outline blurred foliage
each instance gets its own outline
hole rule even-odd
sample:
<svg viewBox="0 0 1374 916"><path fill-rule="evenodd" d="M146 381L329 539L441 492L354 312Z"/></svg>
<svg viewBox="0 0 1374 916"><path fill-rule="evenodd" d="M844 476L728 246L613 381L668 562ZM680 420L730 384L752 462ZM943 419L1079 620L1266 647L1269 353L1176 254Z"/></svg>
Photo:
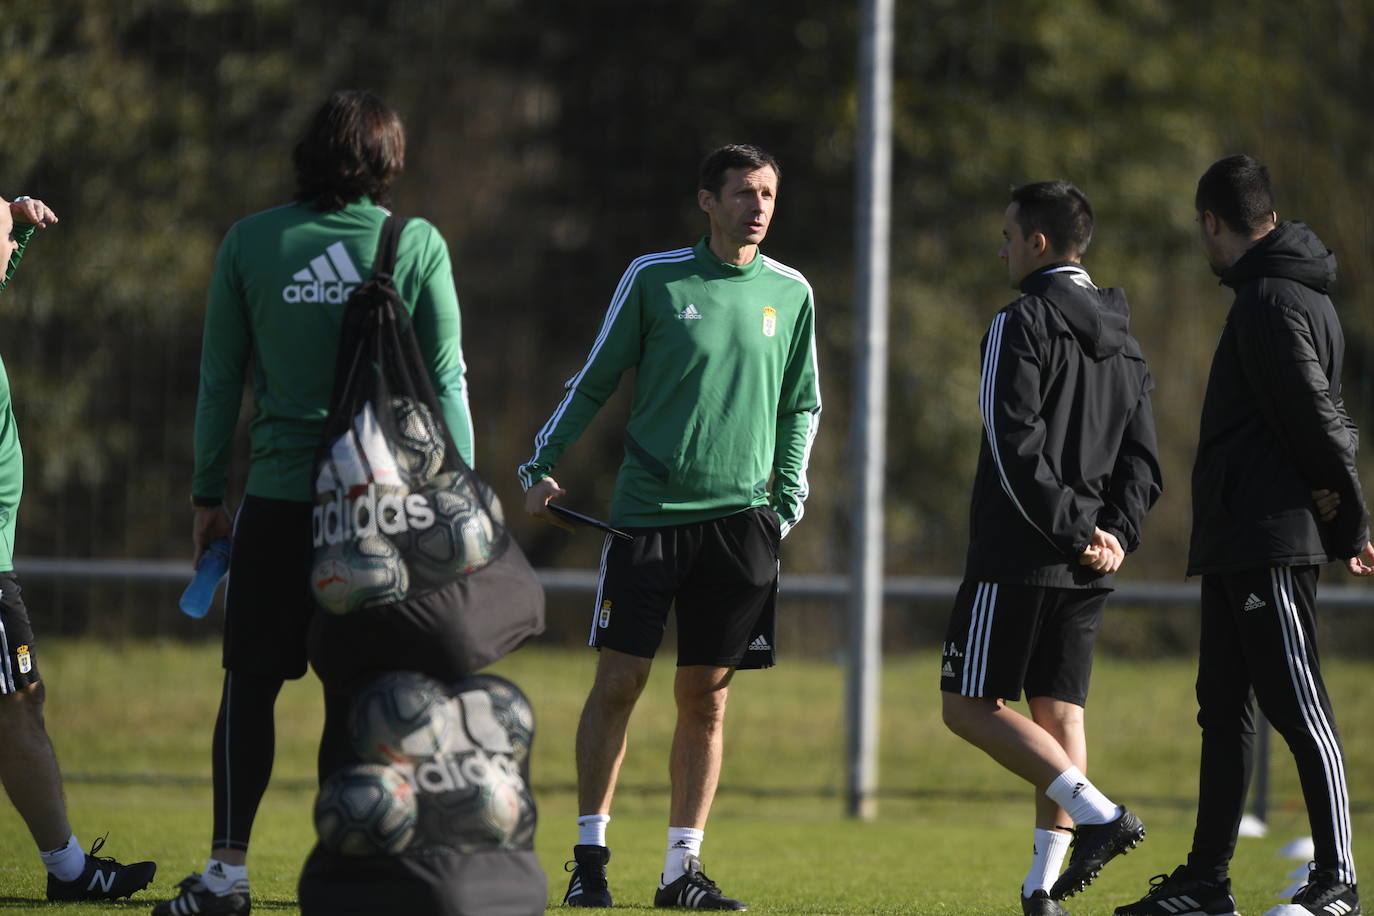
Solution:
<svg viewBox="0 0 1374 916"><path fill-rule="evenodd" d="M589 346L619 273L635 255L692 243L705 225L695 206L695 169L703 153L726 141L758 142L783 162L780 210L765 250L806 273L817 292L825 407L807 519L787 541L789 570L847 570L853 315L857 6L822 0L574 2L391 0L10 0L0 23L0 89L7 135L0 151L0 194L43 196L63 221L34 240L16 282L4 295L3 355L10 372L29 466L20 555L183 557L188 551L186 502L203 296L218 240L233 220L290 197L290 150L308 112L334 87L376 90L403 114L409 135L409 168L394 194L398 211L432 219L450 242L462 302L480 467L503 495L517 532L538 565L592 565L599 543L526 522L513 472ZM1374 425L1374 343L1366 310L1373 288L1371 6L1351 0L1185 2L1181 0L927 0L897 4L887 545L891 572L955 576L962 567L967 498L978 440L977 347L992 314L1014 296L996 254L1008 187L1063 176L1088 192L1099 218L1087 264L1100 284L1124 286L1134 306L1134 326L1153 367L1166 489L1130 575L1167 579L1181 576L1189 522L1188 477L1206 368L1231 295L1216 286L1196 248L1191 198L1197 177L1216 157L1244 149L1269 161L1283 216L1307 219L1342 260L1338 300L1348 336L1347 402L1364 428ZM621 392L559 468L571 505L593 512L608 505L627 402Z"/></svg>

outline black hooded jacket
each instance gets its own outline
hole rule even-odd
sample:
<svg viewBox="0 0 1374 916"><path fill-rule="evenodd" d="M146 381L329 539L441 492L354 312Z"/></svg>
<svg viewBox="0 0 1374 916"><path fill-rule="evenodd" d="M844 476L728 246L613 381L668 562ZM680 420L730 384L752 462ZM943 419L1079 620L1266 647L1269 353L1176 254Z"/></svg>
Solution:
<svg viewBox="0 0 1374 916"><path fill-rule="evenodd" d="M1213 359L1202 411L1198 450L1192 477L1193 523L1187 574L1230 572L1269 566L1313 565L1356 555L1368 540L1368 518L1356 469L1358 434L1343 406L1340 382L1344 346L1341 326L1327 291L1336 278L1336 257L1302 222L1284 222L1254 245L1222 275L1221 282L1237 291ZM1335 520L1320 522L1311 492L1322 488L1337 492L1341 501Z"/></svg>
<svg viewBox="0 0 1374 916"><path fill-rule="evenodd" d="M1153 383L1138 342L1129 334L1129 307L1121 289L1098 289L1080 265L1062 262L1039 270L1021 282L1022 296L997 314L982 344L982 368L979 400L984 430L971 507L970 537L965 580L1075 588L1110 587L1112 579L1077 563L1096 526L1114 534L1128 553L1139 546L1142 520L1162 491L1150 395Z"/></svg>

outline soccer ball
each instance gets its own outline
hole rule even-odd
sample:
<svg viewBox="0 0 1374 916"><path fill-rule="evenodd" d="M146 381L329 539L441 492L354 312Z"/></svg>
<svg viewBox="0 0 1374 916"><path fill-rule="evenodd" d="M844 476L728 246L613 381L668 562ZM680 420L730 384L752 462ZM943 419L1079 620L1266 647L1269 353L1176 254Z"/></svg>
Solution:
<svg viewBox="0 0 1374 916"><path fill-rule="evenodd" d="M394 414L398 439L392 443L398 468L413 489L419 487L441 471L445 456L445 437L428 406L411 397L394 397L389 401Z"/></svg>
<svg viewBox="0 0 1374 916"><path fill-rule="evenodd" d="M457 576L470 573L488 564L495 553L498 534L495 520L484 504L472 476L454 472L438 475L424 494L436 517L431 527L413 531L406 541L405 553L418 585L438 586L453 581Z"/></svg>
<svg viewBox="0 0 1374 916"><path fill-rule="evenodd" d="M509 746L516 762L523 768L527 762L534 733L534 717L532 708L525 694L512 682L496 675L482 674L467 678L453 685L452 690L460 699L473 691L482 691L489 697L490 709L497 725L505 732Z"/></svg>
<svg viewBox="0 0 1374 916"><path fill-rule="evenodd" d="M441 683L416 672L396 671L382 676L362 690L354 700L350 725L354 748L362 758L380 763L389 763L411 766L442 753L460 738L462 727L458 708Z"/></svg>
<svg viewBox="0 0 1374 916"><path fill-rule="evenodd" d="M535 804L526 782L509 754L470 750L465 752L444 754L422 764L415 770L415 782L419 797L419 830L424 842L468 853L499 848L531 848L535 819Z"/></svg>
<svg viewBox="0 0 1374 916"><path fill-rule="evenodd" d="M317 549L310 583L318 604L328 612L341 615L363 608L398 601L408 593L410 579L409 572L398 550L386 536L371 536L362 538L348 538L342 542Z"/></svg>
<svg viewBox="0 0 1374 916"><path fill-rule="evenodd" d="M510 847L527 811L532 811L532 802L525 782L518 773L499 766L489 766L488 778L479 784L468 832L479 845L489 842L501 847Z"/></svg>
<svg viewBox="0 0 1374 916"><path fill-rule="evenodd" d="M394 767L365 763L347 766L330 775L322 786L314 807L314 819L320 842L328 849L348 856L360 856L398 853L407 847L415 836L418 813L417 801L411 785Z"/></svg>

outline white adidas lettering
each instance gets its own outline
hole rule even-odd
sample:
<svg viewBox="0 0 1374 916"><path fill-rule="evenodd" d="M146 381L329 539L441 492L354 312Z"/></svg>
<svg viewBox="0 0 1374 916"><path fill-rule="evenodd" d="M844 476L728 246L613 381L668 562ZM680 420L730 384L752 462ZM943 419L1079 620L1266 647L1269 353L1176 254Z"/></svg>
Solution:
<svg viewBox="0 0 1374 916"><path fill-rule="evenodd" d="M771 646L767 640L761 635L758 635L749 646L750 651L767 651L771 650Z"/></svg>
<svg viewBox="0 0 1374 916"><path fill-rule="evenodd" d="M324 253L311 259L307 267L297 271L291 276L294 282L283 287L282 294L283 300L290 303L309 302L343 303L362 279L344 244L339 240L326 247Z"/></svg>
<svg viewBox="0 0 1374 916"><path fill-rule="evenodd" d="M1253 593L1250 593L1243 606L1243 610L1250 611L1268 606L1266 602Z"/></svg>
<svg viewBox="0 0 1374 916"><path fill-rule="evenodd" d="M704 317L698 310L694 304L689 303L678 315L679 319L688 320L699 320Z"/></svg>

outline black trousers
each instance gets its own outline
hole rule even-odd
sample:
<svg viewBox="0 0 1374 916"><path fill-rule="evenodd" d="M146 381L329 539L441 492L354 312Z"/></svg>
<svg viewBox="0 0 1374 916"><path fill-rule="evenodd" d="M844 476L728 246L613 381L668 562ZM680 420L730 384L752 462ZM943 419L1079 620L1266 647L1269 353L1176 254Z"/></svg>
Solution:
<svg viewBox="0 0 1374 916"><path fill-rule="evenodd" d="M1189 865L1196 872L1224 877L1233 854L1252 769L1256 727L1254 701L1288 746L1295 760L1310 821L1316 868L1332 870L1340 881L1355 884L1348 793L1342 749L1319 664L1316 645L1315 599L1318 570L1316 566L1261 568L1236 573L1203 575L1201 590L1201 633L1197 695L1202 739L1198 815Z"/></svg>

